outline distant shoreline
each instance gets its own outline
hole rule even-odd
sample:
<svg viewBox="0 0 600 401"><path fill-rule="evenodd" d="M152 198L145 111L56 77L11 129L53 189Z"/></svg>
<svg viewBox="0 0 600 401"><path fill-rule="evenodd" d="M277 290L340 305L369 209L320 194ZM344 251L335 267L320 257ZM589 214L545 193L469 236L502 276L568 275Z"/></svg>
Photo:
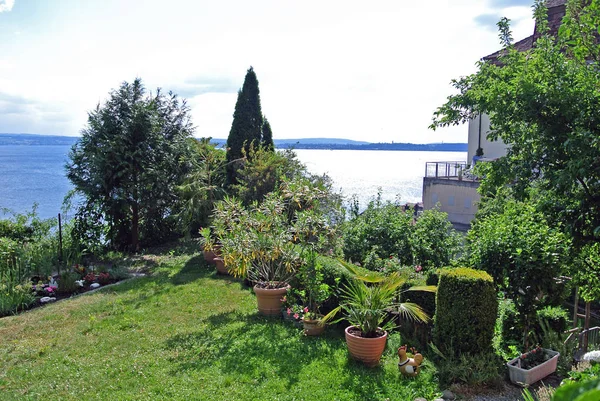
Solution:
<svg viewBox="0 0 600 401"><path fill-rule="evenodd" d="M402 143L373 143L334 138L302 138L298 139L274 139L276 149L305 149L328 150L370 150L393 151L428 151L467 152L467 143L438 143L424 144ZM79 137L52 135L26 134L4 134L0 133L0 146L15 145L29 146L52 145L72 145L76 143ZM210 141L224 147L226 140L224 139L213 139Z"/></svg>

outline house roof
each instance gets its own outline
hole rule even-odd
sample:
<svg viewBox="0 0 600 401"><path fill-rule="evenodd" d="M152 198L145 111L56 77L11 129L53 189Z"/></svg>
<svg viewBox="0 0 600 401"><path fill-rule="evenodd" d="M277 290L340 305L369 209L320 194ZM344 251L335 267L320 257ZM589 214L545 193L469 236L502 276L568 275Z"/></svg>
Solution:
<svg viewBox="0 0 600 401"><path fill-rule="evenodd" d="M555 36L557 35L563 18L566 12L566 0L547 0L546 5L548 12L548 23L550 35ZM531 49L538 38L539 38L540 34L537 29L537 23L532 35L515 43L514 44L515 49L519 51L526 51ZM503 49L501 49L482 58L486 61L497 62L497 58L502 54Z"/></svg>

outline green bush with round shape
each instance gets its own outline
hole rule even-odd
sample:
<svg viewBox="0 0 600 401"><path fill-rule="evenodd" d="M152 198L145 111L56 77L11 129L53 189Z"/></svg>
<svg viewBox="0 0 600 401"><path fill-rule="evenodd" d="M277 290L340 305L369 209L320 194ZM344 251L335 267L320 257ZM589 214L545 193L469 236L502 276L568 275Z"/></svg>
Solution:
<svg viewBox="0 0 600 401"><path fill-rule="evenodd" d="M456 354L466 353L475 354L489 352L492 348L492 342L497 314L498 302L495 288L492 277L486 272L467 268L443 269L440 274L436 300L436 311L434 323L434 343L442 352L452 350Z"/></svg>
<svg viewBox="0 0 600 401"><path fill-rule="evenodd" d="M567 328L568 323L570 319L569 314L565 309L559 306L547 306L537 311L538 320L542 320L546 321L550 329L551 329L557 333L563 333ZM536 330L537 334L542 334L542 329L538 323Z"/></svg>

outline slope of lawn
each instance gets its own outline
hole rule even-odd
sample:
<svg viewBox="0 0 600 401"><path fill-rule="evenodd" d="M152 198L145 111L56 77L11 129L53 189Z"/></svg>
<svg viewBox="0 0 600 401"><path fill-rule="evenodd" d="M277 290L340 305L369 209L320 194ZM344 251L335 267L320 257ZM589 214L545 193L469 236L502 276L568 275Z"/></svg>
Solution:
<svg viewBox="0 0 600 401"><path fill-rule="evenodd" d="M398 372L395 349L400 345L399 335L392 335L380 367L369 369L349 359L341 328L329 327L323 337L307 338L293 325L276 318L270 319L257 315L254 294L237 279L216 276L212 267L206 265L199 254L183 254L179 251L156 257L151 276L140 278L15 316L0 319L0 400L9 400L345 400L412 400L417 397L434 398L439 392L433 366L426 362L421 375L414 379L403 378Z"/></svg>

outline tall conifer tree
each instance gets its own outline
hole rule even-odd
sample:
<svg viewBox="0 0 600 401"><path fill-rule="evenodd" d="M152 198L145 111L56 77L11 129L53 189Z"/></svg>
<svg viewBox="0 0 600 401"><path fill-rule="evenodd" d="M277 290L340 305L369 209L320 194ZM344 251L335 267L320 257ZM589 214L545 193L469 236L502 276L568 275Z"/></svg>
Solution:
<svg viewBox="0 0 600 401"><path fill-rule="evenodd" d="M261 143L264 148L268 150L274 150L274 145L271 127L266 117L264 117L264 119L262 129L262 141Z"/></svg>
<svg viewBox="0 0 600 401"><path fill-rule="evenodd" d="M256 147L261 143L263 122L260 101L260 94L257 77L252 67L250 67L246 74L242 89L238 92L238 96L233 117L232 125L227 142L227 160L228 164L227 173L228 183L231 184L235 183L236 160L242 158L242 147L247 153L252 142Z"/></svg>

